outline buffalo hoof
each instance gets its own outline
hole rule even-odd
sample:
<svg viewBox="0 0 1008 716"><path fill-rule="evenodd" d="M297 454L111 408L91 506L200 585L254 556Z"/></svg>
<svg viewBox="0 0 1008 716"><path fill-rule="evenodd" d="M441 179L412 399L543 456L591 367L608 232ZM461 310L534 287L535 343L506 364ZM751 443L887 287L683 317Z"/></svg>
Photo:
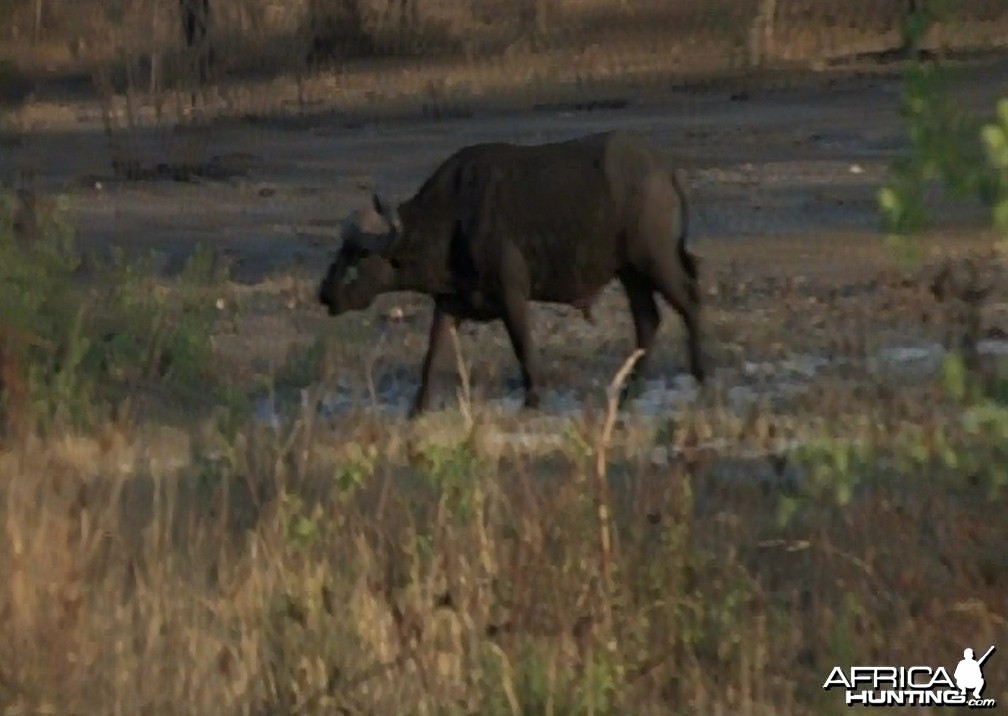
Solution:
<svg viewBox="0 0 1008 716"><path fill-rule="evenodd" d="M537 410L540 405L540 398L537 392L530 392L526 394L523 406L526 410Z"/></svg>
<svg viewBox="0 0 1008 716"><path fill-rule="evenodd" d="M646 383L645 379L639 375L635 375L625 382L619 391L618 400L618 407L623 408L629 400L639 397L643 394Z"/></svg>
<svg viewBox="0 0 1008 716"><path fill-rule="evenodd" d="M412 420L420 416L426 410L426 406L422 403L414 402L411 406L407 414L407 419Z"/></svg>

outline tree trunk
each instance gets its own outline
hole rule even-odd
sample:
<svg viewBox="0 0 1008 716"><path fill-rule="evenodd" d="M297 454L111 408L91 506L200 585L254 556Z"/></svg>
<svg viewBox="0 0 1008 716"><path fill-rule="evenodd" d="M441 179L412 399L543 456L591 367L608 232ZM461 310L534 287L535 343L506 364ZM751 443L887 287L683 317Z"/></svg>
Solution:
<svg viewBox="0 0 1008 716"><path fill-rule="evenodd" d="M777 4L777 0L760 0L756 14L750 27L749 38L749 63L752 68L762 66L773 49L774 41L774 29Z"/></svg>

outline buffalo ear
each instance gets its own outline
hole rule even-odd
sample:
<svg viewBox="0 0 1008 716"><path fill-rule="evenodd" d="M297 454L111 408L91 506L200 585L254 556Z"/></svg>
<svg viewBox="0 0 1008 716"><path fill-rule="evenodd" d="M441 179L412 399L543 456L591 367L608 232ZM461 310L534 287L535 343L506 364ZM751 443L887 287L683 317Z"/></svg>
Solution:
<svg viewBox="0 0 1008 716"><path fill-rule="evenodd" d="M398 211L394 211L389 217L389 221L396 241L401 238L403 229L401 218Z"/></svg>
<svg viewBox="0 0 1008 716"><path fill-rule="evenodd" d="M372 201L373 207L377 214L391 221L390 213L386 202L379 196L377 192L373 192L372 197Z"/></svg>

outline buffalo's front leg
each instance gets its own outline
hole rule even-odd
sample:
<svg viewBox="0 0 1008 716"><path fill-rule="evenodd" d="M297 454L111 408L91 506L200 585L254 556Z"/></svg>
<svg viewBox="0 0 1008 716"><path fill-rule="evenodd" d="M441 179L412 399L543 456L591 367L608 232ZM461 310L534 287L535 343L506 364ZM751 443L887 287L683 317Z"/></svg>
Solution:
<svg viewBox="0 0 1008 716"><path fill-rule="evenodd" d="M686 327L690 370L697 382L703 384L706 376L705 361L702 348L701 306L698 288L695 281L687 276L681 268L667 260L654 266L652 276L656 288L681 317Z"/></svg>
<svg viewBox="0 0 1008 716"><path fill-rule="evenodd" d="M429 399L429 385L434 361L447 333L453 325L457 327L459 323L459 319L448 314L441 305L436 303L430 328L428 348L423 361L421 371L420 384L408 416L412 419L427 409Z"/></svg>

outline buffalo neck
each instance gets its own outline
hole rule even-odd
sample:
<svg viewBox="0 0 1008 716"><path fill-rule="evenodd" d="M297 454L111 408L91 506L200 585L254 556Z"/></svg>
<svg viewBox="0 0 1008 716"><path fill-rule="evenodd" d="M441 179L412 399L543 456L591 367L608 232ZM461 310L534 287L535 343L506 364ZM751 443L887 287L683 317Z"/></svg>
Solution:
<svg viewBox="0 0 1008 716"><path fill-rule="evenodd" d="M395 266L395 283L398 290L432 294L448 292L452 285L448 259L450 231L438 229L443 222L431 221L419 221L411 202L405 202L400 208L402 238L388 254L389 261Z"/></svg>

